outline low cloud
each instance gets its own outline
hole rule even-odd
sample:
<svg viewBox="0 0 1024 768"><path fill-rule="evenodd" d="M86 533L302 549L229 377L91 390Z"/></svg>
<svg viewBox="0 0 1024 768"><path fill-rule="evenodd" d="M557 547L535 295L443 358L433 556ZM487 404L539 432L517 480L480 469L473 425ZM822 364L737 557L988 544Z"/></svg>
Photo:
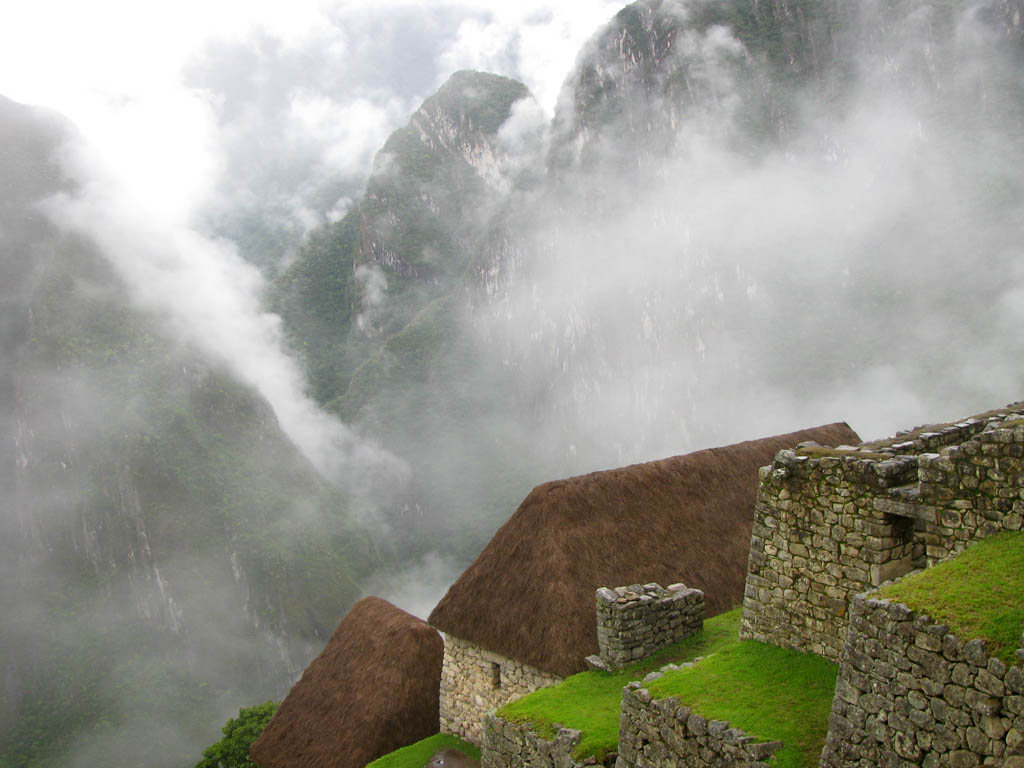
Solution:
<svg viewBox="0 0 1024 768"><path fill-rule="evenodd" d="M396 573L378 576L368 586L368 593L380 596L405 611L425 621L433 609L460 573L463 568L451 558L431 551L417 561Z"/></svg>
<svg viewBox="0 0 1024 768"><path fill-rule="evenodd" d="M115 176L100 176L86 146L79 144L68 152L76 168L92 171L78 192L51 199L45 207L57 226L92 239L123 277L136 304L160 316L179 338L224 362L243 381L260 393L271 405L283 430L326 478L355 492L368 491L379 484L374 478L383 478L383 485L400 483L408 471L402 462L321 410L305 392L304 376L296 361L286 354L280 319L262 308L265 280L256 268L242 259L231 242L208 238L171 214L157 215L135 200Z"/></svg>
<svg viewBox="0 0 1024 768"><path fill-rule="evenodd" d="M1024 214L1024 164L1015 137L1022 110L1020 82L1007 93L1005 76L1019 66L993 29L968 10L958 16L956 33L936 41L933 26L918 24L923 7L889 29L857 38L875 45L855 50L860 74L841 104L824 101L812 87L793 94L800 107L780 142L755 152L737 140L737 120L751 95L741 74L767 83L735 38L719 27L681 37L678 55L692 77L704 80L699 99L679 117L670 158L633 159L643 166L637 176L579 172L564 197L547 198L525 225L512 293L494 312L485 345L506 360L507 371L545 393L536 439L582 470L647 459L837 420L847 420L868 439L919 423L954 418L1017 399L1023 370L1014 328L1019 319L1019 222ZM925 89L919 86L919 63L929 55L945 63ZM620 147L610 148L603 167L621 160ZM578 193L600 189L600 205ZM667 114L671 106L654 104L653 112Z"/></svg>

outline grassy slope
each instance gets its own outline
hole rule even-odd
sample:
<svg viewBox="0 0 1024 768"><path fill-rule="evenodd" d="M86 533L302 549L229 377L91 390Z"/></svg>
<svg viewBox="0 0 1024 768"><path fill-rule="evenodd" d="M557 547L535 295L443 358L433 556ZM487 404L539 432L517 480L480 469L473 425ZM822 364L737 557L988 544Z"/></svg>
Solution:
<svg viewBox="0 0 1024 768"><path fill-rule="evenodd" d="M646 686L655 698L674 696L709 719L725 720L763 741L780 740L785 745L771 761L781 768L817 765L825 739L838 666L821 657L753 641L736 641L692 668L670 673Z"/></svg>
<svg viewBox="0 0 1024 768"><path fill-rule="evenodd" d="M592 671L570 676L562 684L535 692L504 707L498 713L509 720L531 722L543 736L554 736L555 724L584 731L575 755L580 758L592 755L600 759L617 748L622 687L671 662L685 662L699 656L707 657L693 668L669 673L647 686L656 697L677 696L709 718L726 720L766 740L782 739L788 746L775 758L780 766L813 765L817 760L825 736L836 674L836 665L818 657L737 639L741 611L737 608L706 621L704 631L616 674Z"/></svg>
<svg viewBox="0 0 1024 768"><path fill-rule="evenodd" d="M1009 664L1016 663L1014 652L1019 647L1024 626L1024 533L1005 533L973 544L958 556L919 573L912 574L878 591L875 596L899 600L917 612L926 613L935 621L949 625L951 632L963 640L983 638L989 641L989 652Z"/></svg>
<svg viewBox="0 0 1024 768"><path fill-rule="evenodd" d="M440 733L383 756L368 764L366 768L423 768L435 752L447 748L456 748L475 760L480 760L480 750L471 744L451 735Z"/></svg>
<svg viewBox="0 0 1024 768"><path fill-rule="evenodd" d="M703 631L674 645L615 674L598 671L590 671L571 676L558 685L540 690L507 705L498 712L501 716L512 721L532 722L541 734L551 737L555 732L554 723L581 730L583 735L577 754L602 756L616 749L618 741L618 727L622 688L631 681L641 679L647 674L669 663L687 661L699 656L717 652L737 641L741 611L737 608L706 621Z"/></svg>

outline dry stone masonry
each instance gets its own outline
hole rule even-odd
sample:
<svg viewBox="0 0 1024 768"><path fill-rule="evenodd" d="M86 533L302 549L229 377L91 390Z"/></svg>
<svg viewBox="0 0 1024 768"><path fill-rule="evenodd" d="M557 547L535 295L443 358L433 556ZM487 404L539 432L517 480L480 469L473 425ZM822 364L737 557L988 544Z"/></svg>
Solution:
<svg viewBox="0 0 1024 768"><path fill-rule="evenodd" d="M858 596L854 601L830 721L830 727L821 762L822 768L872 768L876 766L908 766L970 768L984 764L1011 765L1010 756L1024 754L1024 673L1020 664L1009 666L987 654L983 640L964 641L949 633L949 628L917 614L901 603ZM1024 661L1024 649L1016 653Z"/></svg>
<svg viewBox="0 0 1024 768"><path fill-rule="evenodd" d="M674 698L653 699L642 683L632 682L623 690L617 768L702 768L709 765L718 768L767 768L766 760L784 745L780 742L760 742L724 721L706 719Z"/></svg>
<svg viewBox="0 0 1024 768"><path fill-rule="evenodd" d="M481 768L581 768L585 765L593 765L597 762L592 758L584 762L577 761L572 755L582 736L580 730L561 728L553 739L546 739L538 735L530 724L507 721L492 713L484 717L484 733L481 754Z"/></svg>
<svg viewBox="0 0 1024 768"><path fill-rule="evenodd" d="M440 731L457 735L480 747L483 737L482 722L485 713L533 691L559 682L561 678L521 662L487 650L473 643L445 633L444 640L445 647L440 688Z"/></svg>
<svg viewBox="0 0 1024 768"><path fill-rule="evenodd" d="M948 425L908 433L883 441L833 449L810 444L779 453L771 466L762 468L760 490L755 510L744 602L741 636L816 653L838 662L848 623L848 609L852 597L917 568L931 565L973 541L1003 530L1021 530L1024 513L1024 419L1020 403L1005 409Z"/></svg>
<svg viewBox="0 0 1024 768"><path fill-rule="evenodd" d="M591 667L609 670L618 669L634 661L645 658L666 647L702 629L705 610L704 592L678 583L664 588L656 583L613 588L601 587L596 592L596 606L599 655L588 657L587 662Z"/></svg>
<svg viewBox="0 0 1024 768"><path fill-rule="evenodd" d="M705 718L673 697L660 700L653 699L643 684L667 672L693 666L694 661L679 666L670 664L647 676L643 682L630 682L622 693L619 741L619 752L607 755L602 762L608 768L696 768L704 766L719 768L768 768L766 760L784 745L779 741L761 742L726 722ZM580 730L560 728L554 738L547 739L539 735L530 723L508 721L493 712L485 715L481 767L486 768L581 768L598 764L595 757L575 758L573 754L582 737Z"/></svg>
<svg viewBox="0 0 1024 768"><path fill-rule="evenodd" d="M948 447L939 453L927 453L918 457L919 475L919 502L935 512L924 517L923 535L927 546L928 566L952 553L960 551L971 541L989 536L1002 530L1020 530L1024 524L1024 489L1021 484L1024 474L1024 421L1018 417L1011 417L960 445Z"/></svg>

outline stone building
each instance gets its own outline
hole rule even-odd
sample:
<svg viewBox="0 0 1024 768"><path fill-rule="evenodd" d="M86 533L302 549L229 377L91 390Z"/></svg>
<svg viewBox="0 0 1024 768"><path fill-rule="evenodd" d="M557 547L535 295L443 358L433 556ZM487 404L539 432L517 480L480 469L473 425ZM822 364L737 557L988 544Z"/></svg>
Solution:
<svg viewBox="0 0 1024 768"><path fill-rule="evenodd" d="M752 533L741 636L818 654L840 663L820 768L984 768L1024 768L1024 635L1009 662L1006 646L995 654L985 637L956 636L949 626L894 600L875 588L918 569L927 569L957 555L971 543L1005 531L1019 532L1013 540L1019 548L1024 524L1024 402L950 423L926 426L870 443L806 443L782 451L762 470ZM676 697L657 698L638 680L623 689L616 768L653 765L734 768L762 768L770 755L787 745L750 736L734 723L709 718ZM486 716L483 768L511 768L526 764L541 768L586 768L574 755L583 733L563 727L550 739L527 723L509 722L492 713ZM1017 605L1021 596L999 592L1001 598ZM945 574L931 575L944 584Z"/></svg>
<svg viewBox="0 0 1024 768"><path fill-rule="evenodd" d="M779 451L810 440L838 445L860 440L845 423L826 426L543 484L534 489L430 614L429 623L444 633L444 662L440 690L440 729L480 744L483 716L487 711L586 668L585 659L599 652L595 613L595 592L599 587L680 582L703 592L708 617L726 610L742 601L759 469Z"/></svg>
<svg viewBox="0 0 1024 768"><path fill-rule="evenodd" d="M837 662L841 659L852 598L916 568L927 567L963 549L970 542L1003 530L1022 530L1024 522L1024 402L951 423L918 428L884 440L836 448L809 444L778 453L771 465L763 468L752 533L741 636L819 654Z"/></svg>

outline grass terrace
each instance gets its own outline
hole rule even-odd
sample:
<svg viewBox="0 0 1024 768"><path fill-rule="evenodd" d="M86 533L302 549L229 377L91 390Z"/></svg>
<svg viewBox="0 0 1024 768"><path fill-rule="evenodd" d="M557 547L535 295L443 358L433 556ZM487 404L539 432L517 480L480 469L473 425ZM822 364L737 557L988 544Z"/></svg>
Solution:
<svg viewBox="0 0 1024 768"><path fill-rule="evenodd" d="M439 733L383 756L368 764L365 768L423 768L435 752L447 748L453 748L476 760L480 759L480 750L473 745L452 735Z"/></svg>
<svg viewBox="0 0 1024 768"><path fill-rule="evenodd" d="M902 602L916 612L928 614L935 622L949 625L950 631L963 641L979 638L988 640L990 654L1009 664L1019 663L1014 652L1019 648L1024 627L1024 532L1000 534L972 544L964 552L929 569L911 574L877 592L873 596Z"/></svg>
<svg viewBox="0 0 1024 768"><path fill-rule="evenodd" d="M790 650L759 642L736 640L691 668L668 673L646 686L655 699L674 697L708 719L724 720L762 741L782 741L785 746L768 761L780 768L809 768L818 764L827 733L837 674L837 665L817 655Z"/></svg>
<svg viewBox="0 0 1024 768"><path fill-rule="evenodd" d="M558 726L579 729L583 735L574 755L579 760L593 755L599 762L610 752L617 750L622 687L669 663L679 663L705 657L694 667L667 673L647 686L655 698L675 696L707 718L726 720L762 740L782 740L786 746L770 760L781 768L816 765L825 739L838 666L819 657L738 639L741 611L740 607L705 621L703 631L617 673L590 671L573 675L554 687L541 689L500 709L498 714L506 720L531 723L541 736L552 738Z"/></svg>

